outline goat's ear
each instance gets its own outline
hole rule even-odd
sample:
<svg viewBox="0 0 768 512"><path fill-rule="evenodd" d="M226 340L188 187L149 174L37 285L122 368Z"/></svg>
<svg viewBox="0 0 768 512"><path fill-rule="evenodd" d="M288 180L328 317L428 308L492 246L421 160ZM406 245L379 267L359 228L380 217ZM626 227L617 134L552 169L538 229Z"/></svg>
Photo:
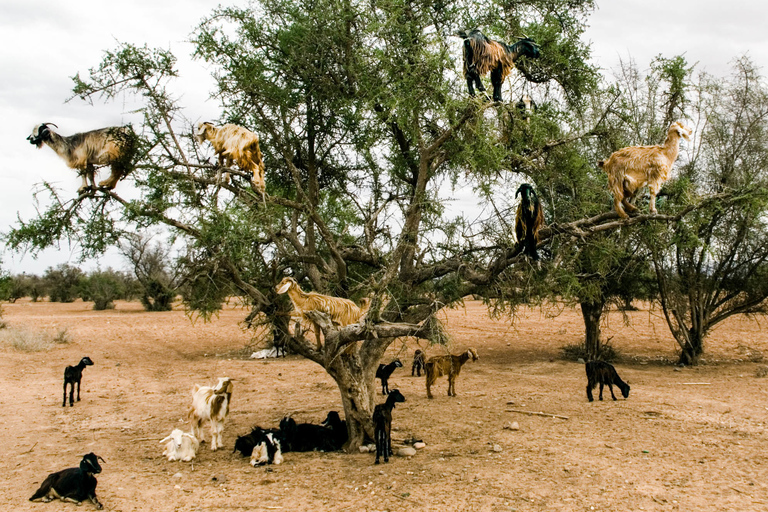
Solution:
<svg viewBox="0 0 768 512"><path fill-rule="evenodd" d="M230 381L229 380L226 390L226 392L230 394L233 392L233 383Z"/></svg>
<svg viewBox="0 0 768 512"><path fill-rule="evenodd" d="M277 291L278 294L282 294L287 292L291 285L292 284L291 281L287 281L284 285L280 287Z"/></svg>
<svg viewBox="0 0 768 512"><path fill-rule="evenodd" d="M193 391L194 394L196 392L202 387L198 384L194 384Z"/></svg>

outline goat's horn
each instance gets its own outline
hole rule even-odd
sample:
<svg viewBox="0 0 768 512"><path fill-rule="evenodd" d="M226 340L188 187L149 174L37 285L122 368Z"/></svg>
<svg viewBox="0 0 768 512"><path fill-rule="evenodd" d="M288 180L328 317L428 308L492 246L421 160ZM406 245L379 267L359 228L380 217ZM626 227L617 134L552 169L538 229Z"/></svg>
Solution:
<svg viewBox="0 0 768 512"><path fill-rule="evenodd" d="M46 126L51 125L52 125L58 129L59 128L55 123L45 122L46 123L41 123L41 124Z"/></svg>
<svg viewBox="0 0 768 512"><path fill-rule="evenodd" d="M106 463L106 462L101 456L97 456L97 459L104 463Z"/></svg>

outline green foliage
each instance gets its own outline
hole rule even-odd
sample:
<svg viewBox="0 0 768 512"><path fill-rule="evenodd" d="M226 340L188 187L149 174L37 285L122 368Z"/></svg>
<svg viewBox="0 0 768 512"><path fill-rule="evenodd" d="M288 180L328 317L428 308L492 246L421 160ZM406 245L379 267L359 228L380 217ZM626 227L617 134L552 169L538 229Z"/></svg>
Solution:
<svg viewBox="0 0 768 512"><path fill-rule="evenodd" d="M80 284L83 277L83 273L79 268L71 266L67 264L60 264L56 268L50 267L46 270L43 277L49 296L51 302L72 302L80 296Z"/></svg>
<svg viewBox="0 0 768 512"><path fill-rule="evenodd" d="M126 279L124 275L111 269L104 271L94 271L83 278L80 284L82 300L90 300L94 302L93 310L99 310L114 309L114 300L125 297L127 291L126 286Z"/></svg>

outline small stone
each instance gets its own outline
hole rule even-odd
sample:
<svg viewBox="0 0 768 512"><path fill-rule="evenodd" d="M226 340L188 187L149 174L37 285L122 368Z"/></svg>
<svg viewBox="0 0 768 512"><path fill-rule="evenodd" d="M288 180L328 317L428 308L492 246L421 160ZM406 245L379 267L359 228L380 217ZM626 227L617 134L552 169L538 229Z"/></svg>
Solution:
<svg viewBox="0 0 768 512"><path fill-rule="evenodd" d="M369 453L369 447L366 445L361 445L359 448L360 453Z"/></svg>
<svg viewBox="0 0 768 512"><path fill-rule="evenodd" d="M493 447L493 451L496 452L502 452L503 450L502 446L498 444L494 444Z"/></svg>
<svg viewBox="0 0 768 512"><path fill-rule="evenodd" d="M217 474L212 476L212 481L223 484L223 483L227 483L228 479L225 475L221 474Z"/></svg>
<svg viewBox="0 0 768 512"><path fill-rule="evenodd" d="M426 444L423 442L417 442L413 444L413 447L416 449L422 449L426 447Z"/></svg>
<svg viewBox="0 0 768 512"><path fill-rule="evenodd" d="M173 478L182 478L184 476L183 473L179 472L175 474L174 473Z"/></svg>
<svg viewBox="0 0 768 512"><path fill-rule="evenodd" d="M581 364L585 364L585 360L582 358L578 358L577 362Z"/></svg>
<svg viewBox="0 0 768 512"><path fill-rule="evenodd" d="M520 428L518 422L507 422L503 427L504 429L509 430L518 431Z"/></svg>
<svg viewBox="0 0 768 512"><path fill-rule="evenodd" d="M416 449L412 447L401 447L403 448L399 448L396 452L398 456L405 457L410 457L416 455Z"/></svg>

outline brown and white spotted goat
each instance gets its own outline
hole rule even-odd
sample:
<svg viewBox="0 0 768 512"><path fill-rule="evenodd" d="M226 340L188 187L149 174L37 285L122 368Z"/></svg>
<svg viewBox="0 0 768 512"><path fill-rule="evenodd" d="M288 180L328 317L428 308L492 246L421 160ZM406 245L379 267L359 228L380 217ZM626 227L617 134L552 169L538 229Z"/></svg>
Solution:
<svg viewBox="0 0 768 512"><path fill-rule="evenodd" d="M200 427L204 421L210 421L211 427L211 450L214 451L223 446L222 435L224 422L228 414L233 389L233 385L229 377L219 378L217 385L213 387L195 385L193 393L193 401L188 415L191 420L193 436L203 442L205 438Z"/></svg>

